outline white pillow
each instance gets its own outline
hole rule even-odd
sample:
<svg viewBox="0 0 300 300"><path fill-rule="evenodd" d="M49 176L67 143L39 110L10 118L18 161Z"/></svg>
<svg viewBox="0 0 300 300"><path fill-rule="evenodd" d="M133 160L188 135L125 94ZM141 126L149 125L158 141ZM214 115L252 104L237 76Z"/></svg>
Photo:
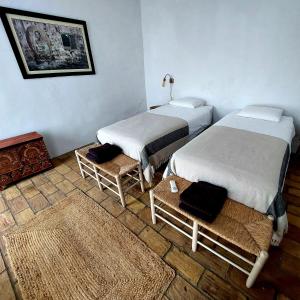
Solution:
<svg viewBox="0 0 300 300"><path fill-rule="evenodd" d="M183 98L175 100L170 101L169 104L176 106L184 107L189 108L196 108L200 106L204 106L206 104L205 100L200 99L196 98L188 97L187 98Z"/></svg>
<svg viewBox="0 0 300 300"><path fill-rule="evenodd" d="M283 113L283 110L278 108L269 107L261 106L250 105L241 110L237 115L239 116L251 118L260 119L277 122L279 122Z"/></svg>

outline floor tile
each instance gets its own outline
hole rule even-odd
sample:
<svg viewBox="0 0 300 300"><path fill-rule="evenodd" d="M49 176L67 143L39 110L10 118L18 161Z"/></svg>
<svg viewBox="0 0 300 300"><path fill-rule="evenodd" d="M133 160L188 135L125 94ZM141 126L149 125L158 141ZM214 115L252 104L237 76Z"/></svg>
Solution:
<svg viewBox="0 0 300 300"><path fill-rule="evenodd" d="M48 206L49 204L45 197L40 193L39 194L29 199L28 198L28 202L30 206L35 213L42 210Z"/></svg>
<svg viewBox="0 0 300 300"><path fill-rule="evenodd" d="M289 177L294 181L299 182L300 182L300 176L298 175L291 174Z"/></svg>
<svg viewBox="0 0 300 300"><path fill-rule="evenodd" d="M39 190L32 184L31 184L21 189L22 193L26 199L29 199L37 195L38 193L39 195Z"/></svg>
<svg viewBox="0 0 300 300"><path fill-rule="evenodd" d="M300 244L294 241L287 238L284 238L281 243L280 246L281 249L285 252L300 259Z"/></svg>
<svg viewBox="0 0 300 300"><path fill-rule="evenodd" d="M132 196L131 195L127 195L125 201L126 205L127 206L125 207L131 211L136 214L140 211L145 207L145 204L140 201Z"/></svg>
<svg viewBox="0 0 300 300"><path fill-rule="evenodd" d="M198 287L206 294L215 299L221 299L219 300L226 299L248 299L242 293L220 278L213 273L207 270L206 270L199 283Z"/></svg>
<svg viewBox="0 0 300 300"><path fill-rule="evenodd" d="M63 175L66 174L71 171L71 168L64 164L62 164L56 167L55 168L56 171Z"/></svg>
<svg viewBox="0 0 300 300"><path fill-rule="evenodd" d="M77 162L72 162L74 163L68 164L69 167L76 172L80 172L80 170Z"/></svg>
<svg viewBox="0 0 300 300"><path fill-rule="evenodd" d="M250 270L251 268L249 264L244 261L240 259L235 255L229 252L223 248L219 246L215 246L215 250L219 253L221 254L235 263L244 268L247 270ZM249 260L253 262L254 262L256 258L255 255L253 255L228 242L220 238L217 240L223 244L223 245L228 247L230 249L243 256Z"/></svg>
<svg viewBox="0 0 300 300"><path fill-rule="evenodd" d="M80 179L81 178L82 178L78 173L72 170L71 171L64 175L66 179L70 180L69 181L73 183L74 182Z"/></svg>
<svg viewBox="0 0 300 300"><path fill-rule="evenodd" d="M286 177L285 184L289 187L293 187L297 189L300 189L300 183L299 181L295 181L291 179L287 178Z"/></svg>
<svg viewBox="0 0 300 300"><path fill-rule="evenodd" d="M101 191L100 190L98 186L96 186L94 187L87 192L87 195L94 199L96 202L100 203L109 196L105 193Z"/></svg>
<svg viewBox="0 0 300 300"><path fill-rule="evenodd" d="M257 281L255 285L260 283L262 281L266 283L266 285L270 285L277 288L275 289L286 295L292 299L298 299L300 294L300 281L298 276L294 272L292 273L288 272L281 268L280 259L282 253L280 249L270 249L270 256L265 265L265 266L259 275Z"/></svg>
<svg viewBox="0 0 300 300"><path fill-rule="evenodd" d="M150 227L148 225L139 235L140 239L144 241L149 248L150 248L160 256L164 256L166 252L167 252L171 245L172 244Z"/></svg>
<svg viewBox="0 0 300 300"><path fill-rule="evenodd" d="M8 200L8 201L13 199L21 195L20 191L18 190L16 186L12 186L6 189L2 192L2 197L3 195L5 199Z"/></svg>
<svg viewBox="0 0 300 300"><path fill-rule="evenodd" d="M193 300L200 299L198 300L207 299L207 297L206 297L202 294L195 288L185 280L181 277L177 275L173 281L172 282L166 294L169 299L172 300L178 300L182 299L187 300Z"/></svg>
<svg viewBox="0 0 300 300"><path fill-rule="evenodd" d="M59 190L55 186L52 182L48 182L44 184L40 186L39 185L39 190L44 196L48 196L54 193Z"/></svg>
<svg viewBox="0 0 300 300"><path fill-rule="evenodd" d="M2 257L1 252L0 253L0 274L5 270L5 266L4 261Z"/></svg>
<svg viewBox="0 0 300 300"><path fill-rule="evenodd" d="M297 197L300 197L300 189L296 188L288 188L288 193Z"/></svg>
<svg viewBox="0 0 300 300"><path fill-rule="evenodd" d="M142 219L145 223L153 228L158 231L166 224L157 218L157 220L156 224L154 224L152 223L151 210L149 207L144 207L143 209L139 211L137 215L138 215L140 219Z"/></svg>
<svg viewBox="0 0 300 300"><path fill-rule="evenodd" d="M18 183L17 182L17 186L20 190L21 189L27 186L28 185L32 184L32 183L31 179L25 179L23 180Z"/></svg>
<svg viewBox="0 0 300 300"><path fill-rule="evenodd" d="M18 225L22 225L26 223L34 217L34 214L32 210L30 209L32 208L28 208L15 215L15 219Z"/></svg>
<svg viewBox="0 0 300 300"><path fill-rule="evenodd" d="M124 225L136 234L139 234L143 229L146 225L146 224L141 221L137 216L127 210L123 212L118 218Z"/></svg>
<svg viewBox="0 0 300 300"><path fill-rule="evenodd" d="M54 184L56 184L64 180L64 176L56 171L54 171L48 175L47 176L50 181Z"/></svg>
<svg viewBox="0 0 300 300"><path fill-rule="evenodd" d="M6 210L7 208L7 206L2 196L0 194L0 213Z"/></svg>
<svg viewBox="0 0 300 300"><path fill-rule="evenodd" d="M48 196L47 198L50 203L53 204L67 197L66 196L63 192L61 192L60 190Z"/></svg>
<svg viewBox="0 0 300 300"><path fill-rule="evenodd" d="M14 300L15 298L14 292L9 279L7 272L5 271L0 274L0 299L7 300Z"/></svg>
<svg viewBox="0 0 300 300"><path fill-rule="evenodd" d="M150 206L150 201L149 192L144 193L140 198L139 196L139 200L141 200L146 206Z"/></svg>
<svg viewBox="0 0 300 300"><path fill-rule="evenodd" d="M13 226L14 226L15 222L13 217L10 211L9 212L8 210L0 214L0 233L5 231Z"/></svg>
<svg viewBox="0 0 300 300"><path fill-rule="evenodd" d="M101 202L101 206L104 208L111 214L115 217L118 217L121 213L125 211L125 207L124 209L120 202L110 197L107 198Z"/></svg>
<svg viewBox="0 0 300 300"><path fill-rule="evenodd" d="M288 220L289 224L291 224L299 228L300 230L300 215L297 215L288 213ZM298 207L296 211L294 208L294 213L299 213L300 211L300 207Z"/></svg>
<svg viewBox="0 0 300 300"><path fill-rule="evenodd" d="M282 252L280 256L279 265L280 263L280 269L281 269L297 276L299 279L300 281L300 259L297 259L296 257L289 254L285 252Z"/></svg>
<svg viewBox="0 0 300 300"><path fill-rule="evenodd" d="M295 215L299 217L300 215L300 206L296 206L292 204L289 204L287 208L288 212Z"/></svg>
<svg viewBox="0 0 300 300"><path fill-rule="evenodd" d="M204 268L194 260L187 255L187 254L175 247L173 247L167 254L165 257L165 261L173 267L186 279L190 282L195 285L197 284L200 277L204 271Z"/></svg>
<svg viewBox="0 0 300 300"><path fill-rule="evenodd" d="M167 224L160 230L160 234L162 235L169 240L174 243L177 247L187 249L188 252L190 250L192 246L192 242L191 239L188 238Z"/></svg>
<svg viewBox="0 0 300 300"><path fill-rule="evenodd" d="M23 196L18 196L20 197L17 197L12 200L8 201L8 205L12 214L16 214L25 209L29 207L27 202Z"/></svg>
<svg viewBox="0 0 300 300"><path fill-rule="evenodd" d="M74 182L73 184L78 188L84 192L88 191L89 190L94 187L94 185L90 183L90 182L83 178L80 178L80 179Z"/></svg>
<svg viewBox="0 0 300 300"><path fill-rule="evenodd" d="M36 176L35 176L31 178L31 179L35 186L39 187L40 186L48 182L49 182L49 180L45 175L41 174Z"/></svg>
<svg viewBox="0 0 300 300"><path fill-rule="evenodd" d="M19 284L17 281L14 285L14 291L17 299L22 299L21 291L19 285Z"/></svg>
<svg viewBox="0 0 300 300"><path fill-rule="evenodd" d="M66 194L70 192L76 188L72 183L67 180L63 180L62 182L56 184L56 187L64 193Z"/></svg>
<svg viewBox="0 0 300 300"><path fill-rule="evenodd" d="M141 197L143 194L143 192L141 190L140 184L139 184L135 186L128 191L128 193L132 196L137 199Z"/></svg>
<svg viewBox="0 0 300 300"><path fill-rule="evenodd" d="M199 247L198 248L196 252L192 252L192 251L189 252L190 256L207 269L212 271L216 273L219 277L225 278L229 267L229 264L223 260L211 253L207 250L202 247L197 246Z"/></svg>
<svg viewBox="0 0 300 300"><path fill-rule="evenodd" d="M283 197L288 204L292 204L299 207L300 205L300 197L298 197L293 195L287 194L289 193L285 193L284 192Z"/></svg>
<svg viewBox="0 0 300 300"><path fill-rule="evenodd" d="M242 290L244 294L249 296L250 299L273 300L275 296L276 291L275 291L274 287L263 280L261 276L258 276L255 283L251 289L247 288L246 285L247 275L243 273L239 270L231 266L230 265L227 275L227 281L240 290Z"/></svg>

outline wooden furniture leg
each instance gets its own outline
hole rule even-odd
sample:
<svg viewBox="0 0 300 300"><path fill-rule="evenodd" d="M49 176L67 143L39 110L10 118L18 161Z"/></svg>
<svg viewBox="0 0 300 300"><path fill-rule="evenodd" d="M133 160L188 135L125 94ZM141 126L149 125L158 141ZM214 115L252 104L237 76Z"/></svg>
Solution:
<svg viewBox="0 0 300 300"><path fill-rule="evenodd" d="M153 190L150 190L149 195L150 193L150 200L151 212L152 220L153 224L156 224L155 208L154 203L154 197Z"/></svg>
<svg viewBox="0 0 300 300"><path fill-rule="evenodd" d="M85 177L85 175L82 168L80 156L78 154L76 150L75 152L77 160L80 170L81 175L84 179Z"/></svg>
<svg viewBox="0 0 300 300"><path fill-rule="evenodd" d="M140 162L138 166L139 178L140 182L141 190L144 194L145 191L143 177L142 166L141 168L141 164Z"/></svg>
<svg viewBox="0 0 300 300"><path fill-rule="evenodd" d="M198 236L198 225L196 221L193 221L193 226L192 241L192 251L195 252L196 252L197 248Z"/></svg>
<svg viewBox="0 0 300 300"><path fill-rule="evenodd" d="M95 165L93 165L94 172L96 177L97 181L100 191L103 191L103 189L100 178L99 177L97 169Z"/></svg>
<svg viewBox="0 0 300 300"><path fill-rule="evenodd" d="M125 199L122 187L122 184L120 176L117 176L116 179L117 184L120 198L121 200L122 206L125 207Z"/></svg>
<svg viewBox="0 0 300 300"><path fill-rule="evenodd" d="M257 258L255 263L248 277L246 282L246 286L249 288L251 288L255 281L258 275L262 269L268 258L268 252L262 250Z"/></svg>

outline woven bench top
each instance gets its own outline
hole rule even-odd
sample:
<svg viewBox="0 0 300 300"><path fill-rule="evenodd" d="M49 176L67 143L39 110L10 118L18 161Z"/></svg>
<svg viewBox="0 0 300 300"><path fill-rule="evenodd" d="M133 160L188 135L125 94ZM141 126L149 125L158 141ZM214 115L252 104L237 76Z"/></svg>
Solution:
<svg viewBox="0 0 300 300"><path fill-rule="evenodd" d="M227 199L220 213L213 223L208 223L198 218L179 208L179 195L192 183L184 179L176 176L169 176L158 184L153 190L155 198L156 198L179 213L197 223L204 228L248 252L257 256L261 250L267 251L270 245L273 227L272 226L272 222L268 217L253 209L230 199ZM175 180L179 193L172 193L170 190L169 180Z"/></svg>
<svg viewBox="0 0 300 300"><path fill-rule="evenodd" d="M137 167L139 163L138 161L131 158L123 154L121 154L116 157L110 161L100 164L98 164L86 158L86 154L87 154L89 149L94 148L99 146L99 144L93 144L80 149L75 151L80 155L80 156L86 160L91 164L97 167L97 168L114 177L121 176L131 171Z"/></svg>

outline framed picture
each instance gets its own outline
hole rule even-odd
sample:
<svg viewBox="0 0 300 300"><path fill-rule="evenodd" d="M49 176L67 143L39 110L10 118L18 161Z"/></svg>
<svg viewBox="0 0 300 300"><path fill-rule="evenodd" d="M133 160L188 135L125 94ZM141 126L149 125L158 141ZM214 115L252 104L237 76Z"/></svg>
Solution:
<svg viewBox="0 0 300 300"><path fill-rule="evenodd" d="M0 7L0 13L2 21L23 76L25 79L47 77L59 76L82 75L95 74L95 71L90 46L86 24L84 21L77 20L30 12Z"/></svg>

